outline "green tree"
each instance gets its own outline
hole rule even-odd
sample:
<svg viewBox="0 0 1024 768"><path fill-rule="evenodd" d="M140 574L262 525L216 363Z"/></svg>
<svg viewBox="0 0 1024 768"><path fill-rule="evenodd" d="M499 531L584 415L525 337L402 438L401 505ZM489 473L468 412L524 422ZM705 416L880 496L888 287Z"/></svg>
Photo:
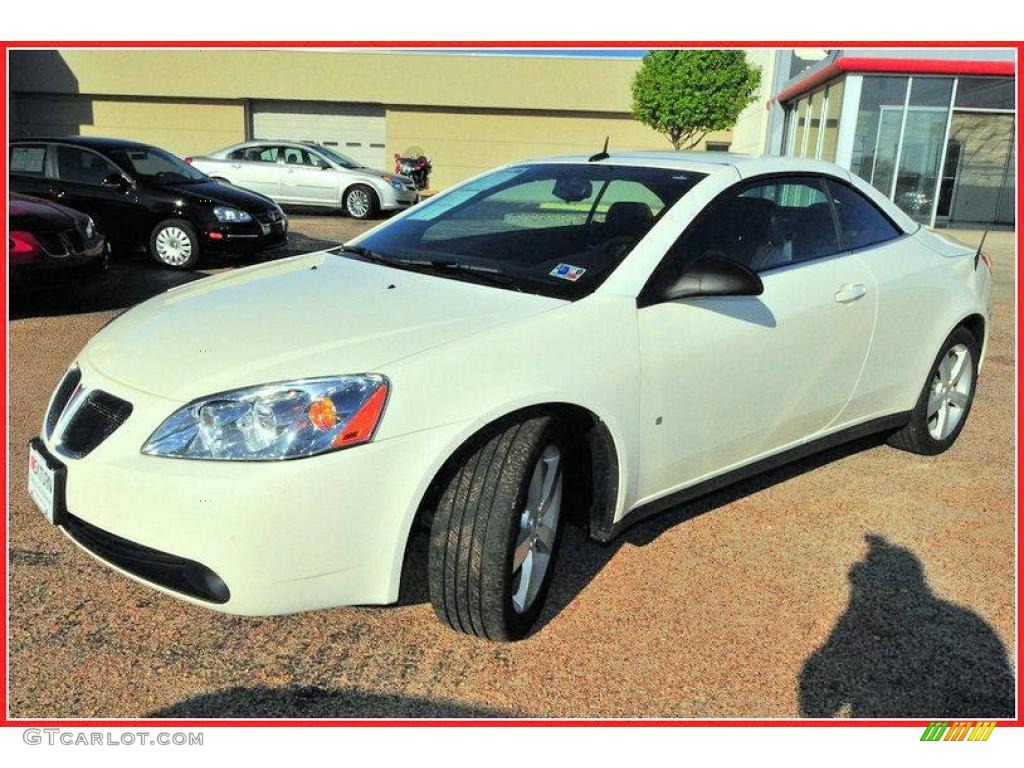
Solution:
<svg viewBox="0 0 1024 768"><path fill-rule="evenodd" d="M759 69L748 64L744 52L737 50L689 50L677 51L661 50L647 53L632 82L633 114L640 121L667 136L675 150L692 149L710 132L733 127L741 110L753 100L760 85L761 73Z"/></svg>

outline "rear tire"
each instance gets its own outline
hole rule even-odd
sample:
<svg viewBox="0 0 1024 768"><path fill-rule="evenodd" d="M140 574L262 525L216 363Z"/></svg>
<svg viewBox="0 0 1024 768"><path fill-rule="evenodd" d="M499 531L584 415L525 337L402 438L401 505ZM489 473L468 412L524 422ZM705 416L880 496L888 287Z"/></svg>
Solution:
<svg viewBox="0 0 1024 768"><path fill-rule="evenodd" d="M978 363L980 356L979 342L965 327L958 327L945 340L935 360L907 425L889 437L888 442L891 446L910 452L923 455L935 455L943 452L952 446L966 423L975 396Z"/></svg>
<svg viewBox="0 0 1024 768"><path fill-rule="evenodd" d="M528 634L541 613L552 578L566 515L562 495L574 485L564 479L571 460L564 429L551 416L539 416L503 424L486 437L480 445L463 457L452 470L438 504L431 529L428 570L431 601L438 617L456 631L492 640L517 640Z"/></svg>

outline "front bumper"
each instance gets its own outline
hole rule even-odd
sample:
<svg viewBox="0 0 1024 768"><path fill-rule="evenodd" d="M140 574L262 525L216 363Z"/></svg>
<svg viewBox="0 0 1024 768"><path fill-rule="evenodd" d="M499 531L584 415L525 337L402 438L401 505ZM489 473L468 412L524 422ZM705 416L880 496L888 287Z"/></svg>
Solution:
<svg viewBox="0 0 1024 768"><path fill-rule="evenodd" d="M67 466L65 533L84 550L123 574L166 593L225 612L248 615L273 615L340 605L389 603L397 599L405 544L416 510L430 480L465 425L451 424L311 458L278 462L212 462L144 456L139 449L152 432L180 403L129 388L102 375L80 359L83 383L132 402L131 416L91 453L77 460L61 454L52 440L44 437L46 448ZM193 575L207 572L224 583L223 594L186 588L166 576L167 568L181 575L191 566Z"/></svg>
<svg viewBox="0 0 1024 768"><path fill-rule="evenodd" d="M278 221L266 222L255 220L243 223L228 223L216 222L206 225L203 240L203 249L212 252L232 252L242 250L252 252L265 250L287 244L288 219L284 217Z"/></svg>
<svg viewBox="0 0 1024 768"><path fill-rule="evenodd" d="M109 261L110 246L102 235L98 235L79 252L61 256L46 255L34 261L12 265L11 270L12 277L17 284L30 288L59 287L74 283L82 279L103 274Z"/></svg>
<svg viewBox="0 0 1024 768"><path fill-rule="evenodd" d="M415 204L419 201L420 197L418 190L405 188L397 189L389 185L387 189L381 193L381 210L396 210L403 209Z"/></svg>

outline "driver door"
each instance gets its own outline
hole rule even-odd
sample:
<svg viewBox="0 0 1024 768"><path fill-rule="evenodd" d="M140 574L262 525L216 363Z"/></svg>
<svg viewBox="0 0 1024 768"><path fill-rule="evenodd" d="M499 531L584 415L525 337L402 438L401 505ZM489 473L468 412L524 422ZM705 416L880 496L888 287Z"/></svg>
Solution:
<svg viewBox="0 0 1024 768"><path fill-rule="evenodd" d="M658 270L683 270L687 262L705 255L725 256L757 270L765 287L761 296L697 297L651 304L638 309L641 362L641 442L639 502L647 501L795 445L837 423L858 381L872 335L877 297L872 277L857 255L843 253L828 197L819 179L789 177L748 181L723 194L680 237Z"/></svg>

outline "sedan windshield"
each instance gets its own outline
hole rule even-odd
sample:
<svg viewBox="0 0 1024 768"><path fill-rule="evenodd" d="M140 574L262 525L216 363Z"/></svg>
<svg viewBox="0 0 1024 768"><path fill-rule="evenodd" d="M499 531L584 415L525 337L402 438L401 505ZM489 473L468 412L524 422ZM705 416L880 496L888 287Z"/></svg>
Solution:
<svg viewBox="0 0 1024 768"><path fill-rule="evenodd" d="M361 167L360 164L348 157L321 145L317 145L316 150L333 162L343 168L350 169L356 169Z"/></svg>
<svg viewBox="0 0 1024 768"><path fill-rule="evenodd" d="M156 184L201 182L211 180L205 174L166 151L154 147L130 148L112 152L110 157L141 182Z"/></svg>
<svg viewBox="0 0 1024 768"><path fill-rule="evenodd" d="M574 300L592 292L619 264L671 206L705 176L698 173L669 169L594 164L543 164L512 167L489 174L419 206L399 220L360 240L358 246L344 252L354 258L368 258L403 268L431 272L448 277Z"/></svg>

